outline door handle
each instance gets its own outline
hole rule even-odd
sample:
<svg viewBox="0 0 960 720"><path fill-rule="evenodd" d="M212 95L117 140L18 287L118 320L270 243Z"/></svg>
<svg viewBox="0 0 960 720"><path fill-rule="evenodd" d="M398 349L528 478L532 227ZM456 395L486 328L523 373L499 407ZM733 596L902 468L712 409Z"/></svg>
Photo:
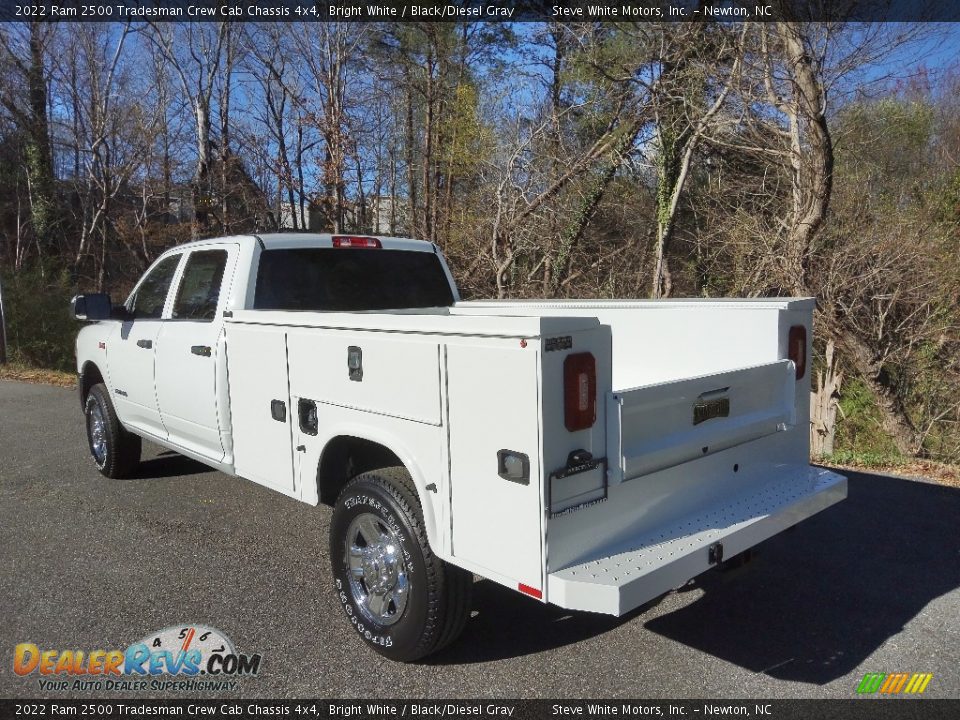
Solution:
<svg viewBox="0 0 960 720"><path fill-rule="evenodd" d="M196 345L191 347L191 353L199 356L206 357L211 357L211 347L207 346L200 345Z"/></svg>
<svg viewBox="0 0 960 720"><path fill-rule="evenodd" d="M148 349L152 348L152 340L146 339L141 339L137 341L137 345L142 348Z"/></svg>

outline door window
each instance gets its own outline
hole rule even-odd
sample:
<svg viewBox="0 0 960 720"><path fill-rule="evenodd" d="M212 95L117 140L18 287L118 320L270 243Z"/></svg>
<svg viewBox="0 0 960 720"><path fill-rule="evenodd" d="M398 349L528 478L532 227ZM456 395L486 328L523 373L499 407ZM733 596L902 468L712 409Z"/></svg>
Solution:
<svg viewBox="0 0 960 720"><path fill-rule="evenodd" d="M227 252L223 250L194 251L189 257L179 285L173 309L172 317L178 319L212 321L215 316L225 267L227 260Z"/></svg>
<svg viewBox="0 0 960 720"><path fill-rule="evenodd" d="M180 260L181 254L176 254L166 258L153 268L142 281L134 294L129 301L128 307L134 318L139 319L157 319L161 317L170 285Z"/></svg>

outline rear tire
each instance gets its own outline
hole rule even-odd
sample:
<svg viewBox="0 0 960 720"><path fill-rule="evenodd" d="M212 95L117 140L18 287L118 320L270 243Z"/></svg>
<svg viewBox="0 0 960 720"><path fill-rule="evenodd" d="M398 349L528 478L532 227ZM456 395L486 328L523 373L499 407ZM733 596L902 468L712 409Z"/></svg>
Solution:
<svg viewBox="0 0 960 720"><path fill-rule="evenodd" d="M469 613L473 579L472 574L436 558L428 543L418 496L409 474L404 467L389 467L361 474L345 486L334 507L330 535L330 554L336 594L350 623L367 645L386 658L406 662L418 660L447 646L461 633Z"/></svg>
<svg viewBox="0 0 960 720"><path fill-rule="evenodd" d="M128 476L138 465L141 457L142 443L140 437L124 429L117 416L106 386L102 383L93 386L88 395L84 409L89 450L100 473L109 478L119 478Z"/></svg>

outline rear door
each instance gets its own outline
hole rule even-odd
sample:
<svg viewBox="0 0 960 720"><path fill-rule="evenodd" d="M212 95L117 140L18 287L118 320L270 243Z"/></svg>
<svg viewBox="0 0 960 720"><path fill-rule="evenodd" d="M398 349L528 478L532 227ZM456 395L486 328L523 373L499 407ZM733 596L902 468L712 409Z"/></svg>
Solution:
<svg viewBox="0 0 960 720"><path fill-rule="evenodd" d="M225 364L222 359L223 308L229 295L237 251L236 244L192 250L187 257L172 300L169 319L164 322L157 341L156 358L156 391L162 420L172 442L215 460L222 460L224 453L221 439L219 409L226 396Z"/></svg>
<svg viewBox="0 0 960 720"><path fill-rule="evenodd" d="M128 300L126 306L131 318L117 324L107 343L107 357L112 397L119 416L123 423L161 437L167 436L159 411L155 389L155 357L157 342L163 323L162 318L169 290L183 254L177 253L164 258L148 271Z"/></svg>

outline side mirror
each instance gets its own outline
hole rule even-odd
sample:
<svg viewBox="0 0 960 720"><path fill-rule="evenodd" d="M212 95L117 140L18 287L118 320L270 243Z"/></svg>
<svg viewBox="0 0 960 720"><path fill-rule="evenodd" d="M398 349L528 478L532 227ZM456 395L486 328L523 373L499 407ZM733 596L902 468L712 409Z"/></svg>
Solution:
<svg viewBox="0 0 960 720"><path fill-rule="evenodd" d="M84 321L93 321L106 320L112 318L112 303L109 295L104 293L92 293L75 296L71 302L73 313L76 319Z"/></svg>

